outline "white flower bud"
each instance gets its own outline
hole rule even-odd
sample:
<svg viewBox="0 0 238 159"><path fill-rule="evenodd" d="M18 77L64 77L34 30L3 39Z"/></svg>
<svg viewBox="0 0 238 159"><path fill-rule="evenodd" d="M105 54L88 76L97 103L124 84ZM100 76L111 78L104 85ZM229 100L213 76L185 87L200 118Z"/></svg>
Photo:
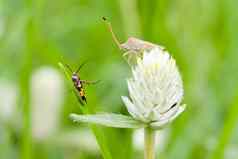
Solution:
<svg viewBox="0 0 238 159"><path fill-rule="evenodd" d="M157 46L149 51L144 51L142 58L137 58L137 63L132 67L132 71L133 77L127 80L130 98L122 96L122 99L126 106L130 114L136 119L145 123L150 124L153 128L157 129L161 128L178 116L185 109L185 105L180 106L183 95L183 86L181 77L178 70L176 66L175 60L169 55L170 54Z"/></svg>

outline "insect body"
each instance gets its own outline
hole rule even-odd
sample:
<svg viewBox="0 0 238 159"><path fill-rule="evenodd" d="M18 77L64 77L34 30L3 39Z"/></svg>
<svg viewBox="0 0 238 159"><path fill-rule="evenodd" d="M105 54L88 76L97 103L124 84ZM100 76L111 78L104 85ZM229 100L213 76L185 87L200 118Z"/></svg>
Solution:
<svg viewBox="0 0 238 159"><path fill-rule="evenodd" d="M83 106L86 102L87 103L86 95L85 94L84 85L94 84L98 82L99 81L93 81L81 80L79 75L78 74L79 71L85 63L84 63L80 65L79 68L75 71L72 70L70 66L66 64L66 66L70 71L72 74L71 78L75 88L76 88L77 91L80 98L80 102Z"/></svg>
<svg viewBox="0 0 238 159"><path fill-rule="evenodd" d="M72 80L74 84L74 86L77 90L79 93L79 95L84 102L87 103L87 102L84 89L83 86L83 81L81 81L79 76L78 76L76 72L73 72L72 76Z"/></svg>

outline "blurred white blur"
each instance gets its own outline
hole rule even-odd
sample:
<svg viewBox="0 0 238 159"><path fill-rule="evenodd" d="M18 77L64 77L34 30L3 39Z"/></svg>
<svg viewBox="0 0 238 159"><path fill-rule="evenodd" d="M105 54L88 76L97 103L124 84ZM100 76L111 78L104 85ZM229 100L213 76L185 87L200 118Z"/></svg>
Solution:
<svg viewBox="0 0 238 159"><path fill-rule="evenodd" d="M13 83L9 81L5 80L0 80L0 114L0 120L4 122L6 122L10 121L14 114L16 110L17 98L18 91L17 86Z"/></svg>
<svg viewBox="0 0 238 159"><path fill-rule="evenodd" d="M82 128L84 129L73 130L69 131L65 131L54 138L53 141L59 145L61 145L67 147L75 148L81 151L93 154L99 154L99 148L96 141L95 136L91 133L93 132L88 129Z"/></svg>
<svg viewBox="0 0 238 159"><path fill-rule="evenodd" d="M224 159L233 159L237 158L238 154L238 146L234 144L232 145L227 146L226 150L225 148Z"/></svg>
<svg viewBox="0 0 238 159"><path fill-rule="evenodd" d="M43 67L39 69L38 69L34 72L33 73L31 81L31 93L32 99L31 103L32 107L32 134L34 138L41 140L41 139L45 139L53 135L56 131L58 127L59 123L59 119L62 103L63 105L63 78L58 70L55 69L50 67Z"/></svg>

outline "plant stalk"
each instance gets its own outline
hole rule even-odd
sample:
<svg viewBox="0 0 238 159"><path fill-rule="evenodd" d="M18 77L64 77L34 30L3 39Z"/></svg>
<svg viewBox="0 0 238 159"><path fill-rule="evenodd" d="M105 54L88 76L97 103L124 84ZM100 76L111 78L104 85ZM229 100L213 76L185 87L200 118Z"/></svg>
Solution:
<svg viewBox="0 0 238 159"><path fill-rule="evenodd" d="M144 129L144 159L155 159L155 137L156 131L152 129L149 127L148 127Z"/></svg>

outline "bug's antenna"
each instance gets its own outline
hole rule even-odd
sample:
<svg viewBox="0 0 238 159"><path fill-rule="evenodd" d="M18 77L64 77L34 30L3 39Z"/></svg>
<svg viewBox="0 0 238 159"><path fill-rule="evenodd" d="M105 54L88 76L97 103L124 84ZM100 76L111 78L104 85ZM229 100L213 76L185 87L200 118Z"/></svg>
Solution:
<svg viewBox="0 0 238 159"><path fill-rule="evenodd" d="M72 74L73 72L73 71L69 65L67 64L63 64L67 67L65 68L69 68L68 69Z"/></svg>
<svg viewBox="0 0 238 159"><path fill-rule="evenodd" d="M88 61L84 61L78 68L75 73L78 73L80 70Z"/></svg>
<svg viewBox="0 0 238 159"><path fill-rule="evenodd" d="M108 21L106 17L102 17L103 20L106 24L108 28L112 35L112 37L114 41L119 48L120 49L122 49L121 45L119 41L114 33L112 29L111 23Z"/></svg>

